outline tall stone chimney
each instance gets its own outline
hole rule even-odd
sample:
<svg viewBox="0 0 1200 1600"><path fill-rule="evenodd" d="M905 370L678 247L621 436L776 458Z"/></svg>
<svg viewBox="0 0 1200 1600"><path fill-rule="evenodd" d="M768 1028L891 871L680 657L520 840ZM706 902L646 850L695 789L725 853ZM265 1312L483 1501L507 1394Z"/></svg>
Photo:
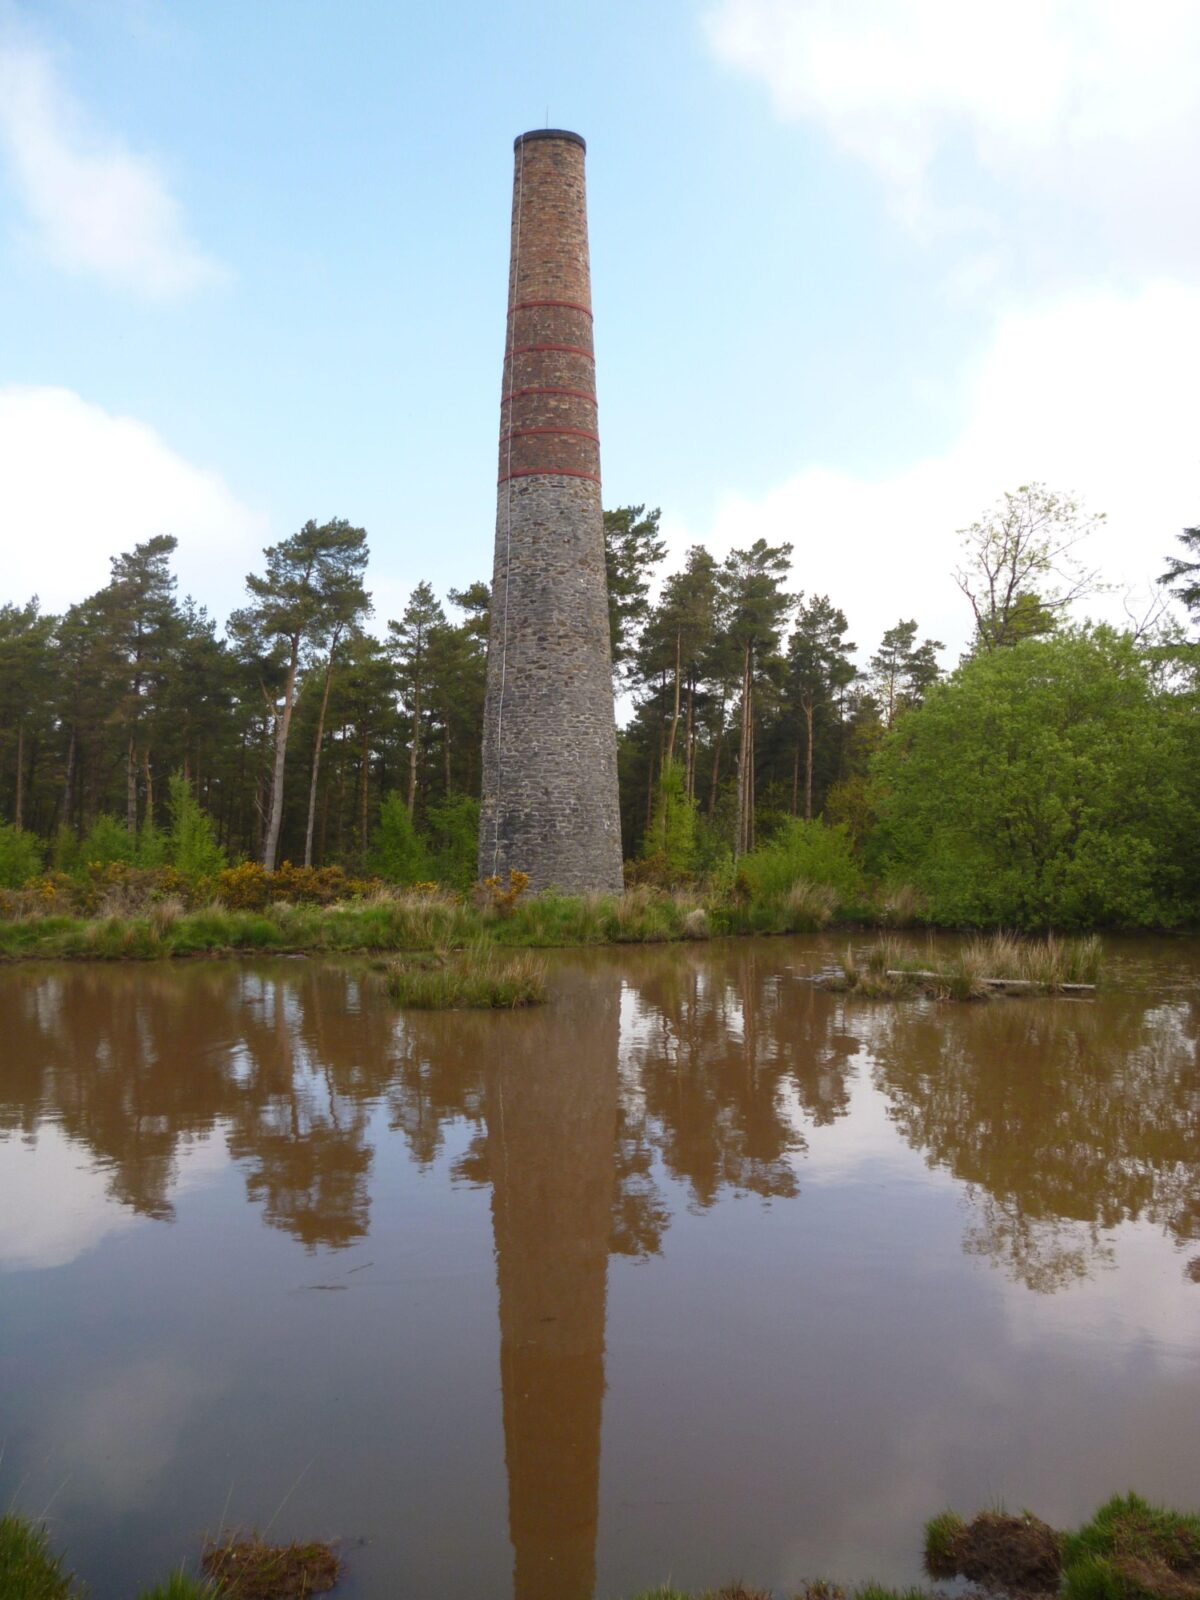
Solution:
<svg viewBox="0 0 1200 1600"><path fill-rule="evenodd" d="M525 133L515 141L507 336L502 387L497 516L483 749L479 877L519 870L528 874L534 891L553 886L567 893L622 890L622 865L614 712L604 551L584 171L585 141L576 133L547 129Z"/></svg>

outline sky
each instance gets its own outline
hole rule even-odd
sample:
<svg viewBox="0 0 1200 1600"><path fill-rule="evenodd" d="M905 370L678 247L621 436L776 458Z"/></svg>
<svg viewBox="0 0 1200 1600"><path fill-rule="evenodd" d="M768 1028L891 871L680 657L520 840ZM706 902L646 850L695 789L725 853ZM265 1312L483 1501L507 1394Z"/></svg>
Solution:
<svg viewBox="0 0 1200 1600"><path fill-rule="evenodd" d="M586 135L605 505L659 505L673 564L697 542L722 555L759 537L793 545L792 589L833 598L865 657L888 626L910 616L954 658L969 633L970 612L954 581L959 531L1016 486L1037 479L1108 516L1086 554L1114 587L1087 607L1094 616L1138 611L1180 528L1200 522L1200 95L1200 5L1185 0L1020 0L985 8L950 0L566 0L418 5L389 0L0 0L0 598L60 609L106 581L110 556L162 531L178 536L180 587L224 620L266 544L336 515L368 528L377 627L426 579L441 593L491 574L513 135L549 123Z"/></svg>

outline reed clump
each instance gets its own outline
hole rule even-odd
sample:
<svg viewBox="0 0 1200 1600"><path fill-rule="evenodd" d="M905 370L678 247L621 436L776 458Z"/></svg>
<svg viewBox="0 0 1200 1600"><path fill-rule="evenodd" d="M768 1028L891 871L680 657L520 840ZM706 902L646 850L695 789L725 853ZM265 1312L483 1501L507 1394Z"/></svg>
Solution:
<svg viewBox="0 0 1200 1600"><path fill-rule="evenodd" d="M1074 985L1090 988L1098 983L1102 967L1102 948L1098 936L1063 941L1051 935L1039 940L1020 940L1005 932L964 941L950 958L939 957L931 943L923 954L890 934L873 941L861 959L850 946L841 961L841 971L822 980L827 987L872 998L899 998L916 995L964 1001L984 999L1000 994L1052 994Z"/></svg>
<svg viewBox="0 0 1200 1600"><path fill-rule="evenodd" d="M463 951L437 951L394 961L387 967L386 988L393 1001L403 1008L434 1010L451 1009L515 1009L544 1003L546 996L546 963L527 952L512 955L479 940Z"/></svg>

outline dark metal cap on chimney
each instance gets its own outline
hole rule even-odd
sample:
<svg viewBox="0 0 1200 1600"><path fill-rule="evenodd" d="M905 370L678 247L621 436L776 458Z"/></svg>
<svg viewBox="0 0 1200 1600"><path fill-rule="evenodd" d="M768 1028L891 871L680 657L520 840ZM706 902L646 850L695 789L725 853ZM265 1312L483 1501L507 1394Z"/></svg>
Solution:
<svg viewBox="0 0 1200 1600"><path fill-rule="evenodd" d="M514 151L525 142L540 140L556 140L573 142L582 148L586 153L586 143L583 137L575 132L559 129L551 129L547 128L529 131L518 136L514 141Z"/></svg>

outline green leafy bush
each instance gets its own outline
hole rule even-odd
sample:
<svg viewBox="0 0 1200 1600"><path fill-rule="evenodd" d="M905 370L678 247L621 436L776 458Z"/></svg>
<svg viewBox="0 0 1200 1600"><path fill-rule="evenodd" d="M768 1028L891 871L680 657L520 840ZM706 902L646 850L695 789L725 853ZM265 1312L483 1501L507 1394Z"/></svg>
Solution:
<svg viewBox="0 0 1200 1600"><path fill-rule="evenodd" d="M136 853L136 862L139 867L150 870L156 870L168 864L170 857L170 836L150 819L143 826L139 832Z"/></svg>
<svg viewBox="0 0 1200 1600"><path fill-rule="evenodd" d="M738 865L738 887L755 901L769 903L781 901L799 883L830 888L843 904L861 897L864 891L862 873L855 859L848 829L841 824L831 826L819 820L790 819L771 841L742 858Z"/></svg>
<svg viewBox="0 0 1200 1600"><path fill-rule="evenodd" d="M886 870L911 881L926 895L934 922L1016 926L1170 925L1193 912L1198 872L1195 720L1176 697L1159 692L1132 640L1102 628L1026 641L971 658L892 727L873 763L873 792L880 820L874 845Z"/></svg>
<svg viewBox="0 0 1200 1600"><path fill-rule="evenodd" d="M170 778L168 804L171 820L169 853L171 862L178 872L189 878L208 878L216 876L226 865L225 854L216 841L211 820L199 804L187 779L179 772Z"/></svg>
<svg viewBox="0 0 1200 1600"><path fill-rule="evenodd" d="M652 817L642 841L642 859L657 881L669 883L688 877L695 869L697 862L697 806L686 794L684 769L677 761L664 763L656 789Z"/></svg>
<svg viewBox="0 0 1200 1600"><path fill-rule="evenodd" d="M17 889L42 870L42 848L35 836L10 824L0 824L0 888Z"/></svg>
<svg viewBox="0 0 1200 1600"><path fill-rule="evenodd" d="M403 798L397 791L385 797L381 804L379 821L372 838L370 859L371 869L388 882L399 884L425 883L432 877L432 869L425 843L418 834Z"/></svg>
<svg viewBox="0 0 1200 1600"><path fill-rule="evenodd" d="M426 815L432 858L430 875L443 885L460 890L470 889L476 878L480 807L477 799L460 794L429 805ZM420 879L405 879L399 881L412 882Z"/></svg>
<svg viewBox="0 0 1200 1600"><path fill-rule="evenodd" d="M108 812L98 816L81 842L77 859L78 865L85 869L93 865L104 867L117 862L133 864L136 857L136 842L123 823Z"/></svg>

